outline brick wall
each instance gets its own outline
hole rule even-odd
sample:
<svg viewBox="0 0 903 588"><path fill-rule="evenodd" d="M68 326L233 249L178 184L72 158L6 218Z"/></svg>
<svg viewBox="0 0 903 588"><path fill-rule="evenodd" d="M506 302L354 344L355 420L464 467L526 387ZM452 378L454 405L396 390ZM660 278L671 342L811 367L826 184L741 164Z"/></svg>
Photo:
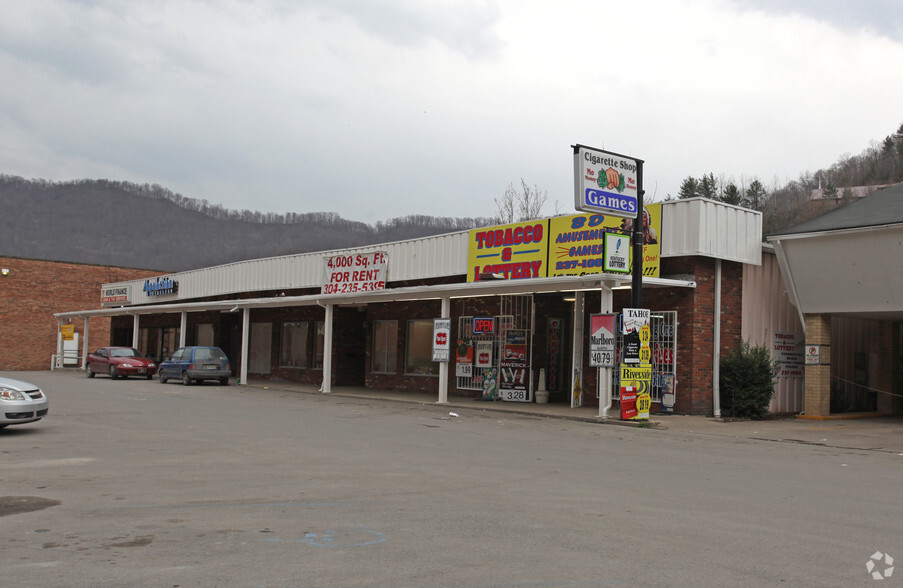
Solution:
<svg viewBox="0 0 903 588"><path fill-rule="evenodd" d="M675 412L682 414L712 414L714 409L713 398L714 330L713 326L715 295L715 259L702 257L663 258L661 275L695 275L696 288L645 288L642 297L642 307L661 311L676 310L678 323L677 334L677 375ZM721 338L720 355L724 356L738 344L741 335L742 317L742 263L722 261L721 294ZM619 309L632 304L630 291L616 291L614 308Z"/></svg>
<svg viewBox="0 0 903 588"><path fill-rule="evenodd" d="M398 391L427 392L438 394L439 380L436 375L406 375L405 370L407 343L407 321L414 319L432 319L441 316L441 303L437 299L428 301L410 301L381 304L372 304L368 306L367 319L368 328L366 338L366 368L365 383L368 388L387 389ZM377 320L398 320L395 373L375 373L371 372L373 344L372 346L373 323ZM453 371L453 364L450 364L450 379L449 390L454 390ZM453 319L452 333L456 333L456 319Z"/></svg>
<svg viewBox="0 0 903 588"><path fill-rule="evenodd" d="M56 353L58 325L53 313L100 308L100 293L102 284L143 278L159 274L155 271L24 259L20 258L0 257L0 268L10 270L6 276L0 275L0 370L45 370L50 368L52 355ZM109 341L110 333L110 318L90 318L89 327L89 342L101 345ZM84 336L84 321L79 319L72 323L79 334L79 356Z"/></svg>

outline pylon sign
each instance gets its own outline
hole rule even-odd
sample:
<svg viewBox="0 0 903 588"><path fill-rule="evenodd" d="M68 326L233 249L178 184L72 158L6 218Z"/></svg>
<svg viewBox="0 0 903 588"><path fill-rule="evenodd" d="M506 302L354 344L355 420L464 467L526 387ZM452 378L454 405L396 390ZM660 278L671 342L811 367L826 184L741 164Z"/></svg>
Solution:
<svg viewBox="0 0 903 588"><path fill-rule="evenodd" d="M638 197L639 185L639 172L642 168L643 161L625 156L580 145L574 145L575 185L575 208L580 211L604 214L621 217L636 218L639 211Z"/></svg>

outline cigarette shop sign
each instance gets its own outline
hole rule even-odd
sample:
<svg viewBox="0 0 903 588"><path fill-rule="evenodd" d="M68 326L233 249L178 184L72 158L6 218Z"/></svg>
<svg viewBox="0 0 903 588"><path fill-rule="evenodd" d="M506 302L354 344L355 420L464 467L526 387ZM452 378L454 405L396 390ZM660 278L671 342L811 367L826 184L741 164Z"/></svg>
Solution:
<svg viewBox="0 0 903 588"><path fill-rule="evenodd" d="M639 210L638 198L639 182L639 172L644 161L576 144L574 150L575 195L575 207L578 211L601 213L622 217L637 217Z"/></svg>

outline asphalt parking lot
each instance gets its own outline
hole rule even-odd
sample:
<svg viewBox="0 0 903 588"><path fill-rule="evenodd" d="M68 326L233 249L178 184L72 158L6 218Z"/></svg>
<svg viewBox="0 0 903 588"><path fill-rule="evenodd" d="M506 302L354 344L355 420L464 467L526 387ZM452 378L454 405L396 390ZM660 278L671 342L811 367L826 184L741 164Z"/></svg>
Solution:
<svg viewBox="0 0 903 588"><path fill-rule="evenodd" d="M330 396L273 386L195 386L140 380L86 379L74 371L6 374L40 384L51 398L51 415L42 422L0 430L0 515L3 527L3 584L13 586L244 586L253 587L372 586L527 586L744 585L833 586L874 585L873 571L886 572L888 565L873 554L903 555L899 493L903 478L903 461L893 420L862 433L855 422L720 423L694 417L663 416L660 428L637 428L456 403L449 405L364 397L351 391ZM892 586L901 576L891 576L881 585Z"/></svg>

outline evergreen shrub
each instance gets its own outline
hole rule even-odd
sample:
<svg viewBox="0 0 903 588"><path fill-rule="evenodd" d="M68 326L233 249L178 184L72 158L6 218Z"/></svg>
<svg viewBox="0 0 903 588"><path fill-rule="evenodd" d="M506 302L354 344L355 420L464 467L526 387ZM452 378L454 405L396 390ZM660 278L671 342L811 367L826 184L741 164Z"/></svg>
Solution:
<svg viewBox="0 0 903 588"><path fill-rule="evenodd" d="M734 418L762 419L767 413L768 406L774 393L774 379L777 372L776 365L771 359L768 348L763 345L753 346L747 341L741 340L738 346L720 360L720 395L722 415Z"/></svg>

